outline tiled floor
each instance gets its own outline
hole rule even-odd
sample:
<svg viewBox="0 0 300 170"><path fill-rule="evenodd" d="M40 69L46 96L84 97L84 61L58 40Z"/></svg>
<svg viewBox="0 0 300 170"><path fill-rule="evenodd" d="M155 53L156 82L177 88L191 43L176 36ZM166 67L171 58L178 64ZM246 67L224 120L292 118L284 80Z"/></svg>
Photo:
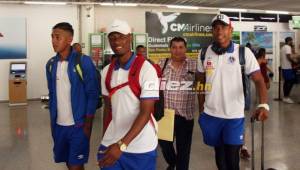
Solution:
<svg viewBox="0 0 300 170"><path fill-rule="evenodd" d="M37 101L33 101L26 107L19 107L9 108L7 103L0 103L0 170L66 170L65 166L61 164L57 164L53 163L52 154L52 140L50 136L49 114L48 110L42 109L41 103ZM274 88L270 94L270 100L272 111L269 119L265 125L265 162L266 168L272 167L281 170L300 170L300 104L294 104L288 105L281 102L273 101L277 94ZM203 144L201 134L198 123L195 123L194 129L191 158L190 161L190 170L215 170L214 158L214 154L212 149ZM99 112L96 117L91 141L91 149L90 160L86 167L87 170L94 170L98 169L96 165L96 158L95 154L100 142L100 133L101 117ZM255 146L257 157L256 164L256 169L260 169L259 166L260 155L259 150L260 132L259 125L257 122L255 134L256 146ZM157 170L164 170L166 165L159 151ZM300 102L300 85L293 90L293 97ZM247 121L246 142L250 150L250 136L249 121ZM241 169L250 169L250 161L241 161ZM197 120L198 114L197 115L195 120Z"/></svg>

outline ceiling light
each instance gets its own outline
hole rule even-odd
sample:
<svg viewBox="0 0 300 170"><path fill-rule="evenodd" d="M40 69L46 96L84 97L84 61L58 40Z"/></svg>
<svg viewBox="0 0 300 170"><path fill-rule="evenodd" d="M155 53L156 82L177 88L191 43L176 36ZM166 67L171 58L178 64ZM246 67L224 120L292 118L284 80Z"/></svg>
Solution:
<svg viewBox="0 0 300 170"><path fill-rule="evenodd" d="M260 17L260 19L265 20L276 20L276 18L270 17Z"/></svg>
<svg viewBox="0 0 300 170"><path fill-rule="evenodd" d="M138 5L139 4L131 3L115 3L116 6L124 6L133 7Z"/></svg>
<svg viewBox="0 0 300 170"><path fill-rule="evenodd" d="M275 11L267 10L264 12L271 14L289 14L289 12L287 11Z"/></svg>
<svg viewBox="0 0 300 170"><path fill-rule="evenodd" d="M239 20L239 17L229 17L230 19Z"/></svg>
<svg viewBox="0 0 300 170"><path fill-rule="evenodd" d="M243 20L254 20L254 18L244 17L240 18Z"/></svg>
<svg viewBox="0 0 300 170"><path fill-rule="evenodd" d="M111 3L100 3L101 6L113 6L115 4Z"/></svg>
<svg viewBox="0 0 300 170"><path fill-rule="evenodd" d="M174 5L167 5L168 8L184 9L188 9L197 10L199 9L199 7L193 6L188 6Z"/></svg>
<svg viewBox="0 0 300 170"><path fill-rule="evenodd" d="M25 1L24 4L39 5L65 5L68 3L64 2L52 2L38 1Z"/></svg>
<svg viewBox="0 0 300 170"><path fill-rule="evenodd" d="M221 8L218 10L225 12L247 12L247 10L245 9L231 8Z"/></svg>

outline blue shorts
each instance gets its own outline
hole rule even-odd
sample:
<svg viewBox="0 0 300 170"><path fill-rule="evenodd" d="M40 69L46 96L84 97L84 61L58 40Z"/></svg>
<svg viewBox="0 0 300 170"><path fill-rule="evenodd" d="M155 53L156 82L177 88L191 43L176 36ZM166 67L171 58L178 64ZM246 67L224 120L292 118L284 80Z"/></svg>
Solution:
<svg viewBox="0 0 300 170"><path fill-rule="evenodd" d="M88 137L84 134L83 129L83 127L69 126L64 126L56 125L54 131L54 146L53 150L54 154L54 159L56 163L66 162L67 164L72 165L82 165L88 162L89 152L89 141Z"/></svg>
<svg viewBox="0 0 300 170"><path fill-rule="evenodd" d="M127 153L123 152L120 158L116 162L113 166L101 168L101 170L156 170L156 160L157 154L156 150L153 151L145 153ZM106 147L102 145L101 145L98 150L97 157L98 162L99 160L103 159L104 155L104 154L98 152L101 151L105 151L106 149Z"/></svg>
<svg viewBox="0 0 300 170"><path fill-rule="evenodd" d="M210 146L217 147L215 146L220 146L225 144L230 145L242 145L244 142L244 118L236 119L224 119L211 116L204 113L202 113L199 117L199 118L198 122L202 131L204 143Z"/></svg>

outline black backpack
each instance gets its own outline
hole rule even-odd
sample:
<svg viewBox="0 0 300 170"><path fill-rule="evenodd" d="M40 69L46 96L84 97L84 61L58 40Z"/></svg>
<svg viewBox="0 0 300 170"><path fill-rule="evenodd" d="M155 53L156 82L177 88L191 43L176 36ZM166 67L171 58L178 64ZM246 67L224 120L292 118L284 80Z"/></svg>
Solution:
<svg viewBox="0 0 300 170"><path fill-rule="evenodd" d="M251 89L251 85L249 76L245 73L245 48L244 46L240 46L239 49L239 60L241 68L242 80L243 84L243 88L245 103L244 110L250 110L251 102L251 93L250 95ZM202 63L202 66L204 62L207 49L207 47L203 48L202 49L200 54L200 58Z"/></svg>
<svg viewBox="0 0 300 170"><path fill-rule="evenodd" d="M81 60L82 56L82 54L77 53L75 61L75 68L76 72L78 75L82 83L83 83L83 77L84 73L83 72ZM103 104L102 100L101 85L101 76L100 72L96 67L96 73L98 81L98 87L99 91L98 98L97 109L101 108ZM52 59L50 59L47 64L46 67L48 72L51 73L52 69L52 67L54 60Z"/></svg>

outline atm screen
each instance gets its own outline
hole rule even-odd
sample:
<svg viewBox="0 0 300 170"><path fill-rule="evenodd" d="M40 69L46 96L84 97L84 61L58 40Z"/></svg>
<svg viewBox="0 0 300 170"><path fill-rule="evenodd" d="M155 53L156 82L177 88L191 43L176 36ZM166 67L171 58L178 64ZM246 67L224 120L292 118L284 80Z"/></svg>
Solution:
<svg viewBox="0 0 300 170"><path fill-rule="evenodd" d="M10 72L13 73L25 73L26 71L26 63L12 63L11 65Z"/></svg>

